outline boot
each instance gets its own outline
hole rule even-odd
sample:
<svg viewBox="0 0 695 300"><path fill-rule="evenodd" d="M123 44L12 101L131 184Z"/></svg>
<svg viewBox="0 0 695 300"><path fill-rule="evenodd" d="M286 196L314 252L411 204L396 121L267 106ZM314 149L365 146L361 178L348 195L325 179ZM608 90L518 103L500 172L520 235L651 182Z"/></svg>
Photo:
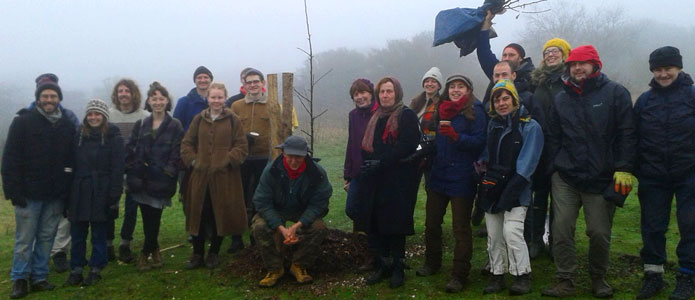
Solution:
<svg viewBox="0 0 695 300"><path fill-rule="evenodd" d="M210 269L214 269L218 266L220 262L218 254L214 253L208 253L208 255L205 260L205 262L206 266Z"/></svg>
<svg viewBox="0 0 695 300"><path fill-rule="evenodd" d="M460 292L463 288L463 284L464 282L463 280L459 280L459 278L453 277L452 277L445 287L445 291L448 293L456 293Z"/></svg>
<svg viewBox="0 0 695 300"><path fill-rule="evenodd" d="M493 275L495 274L491 275L488 284L488 286L484 289L483 294L490 294L497 293L505 289L506 287L505 277L504 274L498 275Z"/></svg>
<svg viewBox="0 0 695 300"><path fill-rule="evenodd" d="M203 256L198 254L194 254L190 257L189 261L186 262L185 267L187 269L195 269L201 267L203 264Z"/></svg>
<svg viewBox="0 0 695 300"><path fill-rule="evenodd" d="M154 250L152 254L152 267L157 268L159 268L163 266L162 255L161 257L160 249L158 248Z"/></svg>
<svg viewBox="0 0 695 300"><path fill-rule="evenodd" d="M514 281L510 288L509 289L510 295L523 295L529 293L531 289L531 281L530 274L522 274L524 275L514 276Z"/></svg>
<svg viewBox="0 0 695 300"><path fill-rule="evenodd" d="M118 259L122 262L127 264L131 263L135 259L131 250L129 246L125 245L120 245L118 250L119 254L119 255ZM109 251L114 251L113 246L111 246ZM109 257L111 257L112 253L113 252L109 252ZM110 262L113 259L109 258ZM114 256L115 258L115 254L113 254Z"/></svg>
<svg viewBox="0 0 695 300"><path fill-rule="evenodd" d="M137 265L138 271L142 272L150 270L151 266L149 261L148 259L148 255L144 253L140 253L139 257L138 258Z"/></svg>
<svg viewBox="0 0 695 300"><path fill-rule="evenodd" d="M53 259L54 270L58 273L62 273L67 271L69 268L69 266L66 253L62 251L61 251L54 254Z"/></svg>
<svg viewBox="0 0 695 300"><path fill-rule="evenodd" d="M268 271L265 276L260 282L259 280L259 286L262 287L270 287L274 286L277 282L284 274L284 269L280 269L276 271Z"/></svg>
<svg viewBox="0 0 695 300"><path fill-rule="evenodd" d="M393 261L393 267L389 285L392 289L400 287L404 285L405 276L404 269L405 267L404 258L394 258Z"/></svg>
<svg viewBox="0 0 695 300"><path fill-rule="evenodd" d="M313 279L308 273L306 269L295 263L292 263L290 267L290 272L295 278L298 283L302 284L306 283L310 283L314 280Z"/></svg>
<svg viewBox="0 0 695 300"><path fill-rule="evenodd" d="M370 274L366 280L366 285L372 285L377 283L390 276L391 274L391 264L388 260L390 259L386 257L380 257L376 260L377 264L377 268L372 272Z"/></svg>
<svg viewBox="0 0 695 300"><path fill-rule="evenodd" d="M688 300L692 297L695 292L695 275L691 275L680 272L678 272L676 277L677 281L676 286L674 290L670 295L669 299L674 300Z"/></svg>
<svg viewBox="0 0 695 300"><path fill-rule="evenodd" d="M85 286L89 286L93 285L102 279L99 273L97 272L92 272L90 271L85 279L84 278L83 285Z"/></svg>
<svg viewBox="0 0 695 300"><path fill-rule="evenodd" d="M601 276L602 277L596 277L592 278L592 292L594 297L599 298L608 298L612 297L614 292L612 287L606 282L605 277Z"/></svg>
<svg viewBox="0 0 695 300"><path fill-rule="evenodd" d="M28 295L28 283L26 279L18 279L13 282L13 283L11 291L10 298L15 299L17 299L25 297Z"/></svg>
<svg viewBox="0 0 695 300"><path fill-rule="evenodd" d="M648 299L656 296L659 292L665 288L665 283L663 279L663 274L655 272L645 272L642 286L637 296L637 299Z"/></svg>
<svg viewBox="0 0 695 300"><path fill-rule="evenodd" d="M425 277L428 276L433 275L439 272L440 268L431 267L431 266L426 263L422 265L422 267L417 270L416 271L416 275Z"/></svg>
<svg viewBox="0 0 695 300"><path fill-rule="evenodd" d="M371 271L375 269L376 263L374 257L370 255L367 259L364 264L358 267L358 271L362 273L362 272L366 272Z"/></svg>
<svg viewBox="0 0 695 300"><path fill-rule="evenodd" d="M82 273L70 273L70 274L63 286L78 286L82 283L84 279Z"/></svg>
<svg viewBox="0 0 695 300"><path fill-rule="evenodd" d="M567 297L572 297L576 295L576 287L572 279L559 279L555 286L544 290L540 293L544 296L564 298Z"/></svg>
<svg viewBox="0 0 695 300"><path fill-rule="evenodd" d="M241 235L233 235L231 244L227 252L229 254L233 254L238 252L244 249L244 245L243 240Z"/></svg>
<svg viewBox="0 0 695 300"><path fill-rule="evenodd" d="M45 291L49 291L53 290L57 287L46 280L43 280L38 282L30 284L30 289L32 292Z"/></svg>

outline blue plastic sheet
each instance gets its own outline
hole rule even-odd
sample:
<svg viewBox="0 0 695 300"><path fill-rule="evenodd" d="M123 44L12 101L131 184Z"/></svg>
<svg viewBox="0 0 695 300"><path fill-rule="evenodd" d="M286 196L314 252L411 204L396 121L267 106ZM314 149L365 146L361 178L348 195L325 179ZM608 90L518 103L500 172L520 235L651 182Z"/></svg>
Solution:
<svg viewBox="0 0 695 300"><path fill-rule="evenodd" d="M473 52L476 48L481 25L485 18L487 9L495 11L500 10L504 1L500 0L488 0L481 6L477 8L455 8L441 11L436 15L433 46L437 46L445 43L454 42L457 47L461 49L460 55L464 56Z"/></svg>

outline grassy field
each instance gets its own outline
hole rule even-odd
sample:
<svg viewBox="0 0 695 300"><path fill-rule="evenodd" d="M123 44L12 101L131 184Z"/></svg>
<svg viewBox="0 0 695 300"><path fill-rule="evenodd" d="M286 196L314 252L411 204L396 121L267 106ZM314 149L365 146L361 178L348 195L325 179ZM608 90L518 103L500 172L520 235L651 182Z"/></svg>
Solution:
<svg viewBox="0 0 695 300"><path fill-rule="evenodd" d="M26 299L310 299L314 298L341 299L510 299L507 293L485 296L481 295L488 279L478 272L486 260L486 239L474 237L473 273L463 292L456 294L448 294L443 291L451 269L453 239L449 216L445 217L444 232L445 244L443 269L441 273L427 278L416 277L414 271L423 261L424 210L426 198L421 188L415 215L416 235L407 238L411 256L407 261L414 269L406 271L406 285L396 290L388 289L388 282L372 286L366 286L361 279L363 274L346 273L341 279L326 279L315 276L315 284L308 286L297 286L288 274L277 287L270 289L261 289L257 287L258 278L254 276L235 277L228 273L224 266L214 271L203 269L188 271L182 267L192 251L184 231L184 219L180 204L175 200L174 207L164 210L160 238L161 248L182 245L163 253L165 265L162 269L139 273L133 265L111 264L102 272L103 280L95 286L84 288L59 288L52 292L31 293ZM640 216L636 193L632 192L625 207L617 211L614 224L609 281L616 289L615 299L633 299L640 286L642 267L639 257L641 242L639 223ZM322 159L321 163L327 170L334 189L329 215L324 219L329 227L350 231L352 225L344 213L345 193L342 189L342 167L344 156L344 139L334 138L325 140L317 146L317 155ZM11 266L15 227L13 210L9 201L0 201L0 269L9 270ZM548 257L541 257L532 261L533 293L513 299L541 299L540 290L554 282L554 265ZM577 223L577 241L580 266L578 280L580 295L575 299L592 299L586 265L587 257L587 239L584 233L583 215ZM670 231L668 235L668 262L675 262L675 246L678 239L674 207ZM138 220L133 250L139 250L143 241L141 224ZM60 286L67 279L67 273L59 274L52 272L48 280ZM230 240L226 239L223 245L222 260L224 265L236 258L225 253ZM669 263L667 276L671 289L675 284L674 264ZM11 282L8 274L2 282L5 293L9 294ZM669 293L665 292L661 296L665 299ZM121 228L119 218L117 228Z"/></svg>

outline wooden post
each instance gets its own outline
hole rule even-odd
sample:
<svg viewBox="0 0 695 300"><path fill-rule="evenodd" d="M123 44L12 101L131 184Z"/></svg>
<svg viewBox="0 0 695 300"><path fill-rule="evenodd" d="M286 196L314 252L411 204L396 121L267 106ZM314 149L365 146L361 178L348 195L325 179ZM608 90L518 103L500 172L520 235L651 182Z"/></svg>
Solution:
<svg viewBox="0 0 695 300"><path fill-rule="evenodd" d="M292 126L293 114L294 107L293 106L293 96L294 92L293 81L293 73L282 73L283 92L282 113L282 133L284 138L285 138L291 135L293 130Z"/></svg>
<svg viewBox="0 0 695 300"><path fill-rule="evenodd" d="M268 101L272 103L278 103L278 87L277 74L267 74L267 89Z"/></svg>

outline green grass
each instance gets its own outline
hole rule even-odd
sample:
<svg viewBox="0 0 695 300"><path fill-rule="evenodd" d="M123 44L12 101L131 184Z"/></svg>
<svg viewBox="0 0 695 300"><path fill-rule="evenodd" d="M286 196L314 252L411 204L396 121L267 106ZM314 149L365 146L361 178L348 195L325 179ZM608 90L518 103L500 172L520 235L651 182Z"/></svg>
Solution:
<svg viewBox="0 0 695 300"><path fill-rule="evenodd" d="M474 237L473 271L464 291L457 294L448 294L443 291L451 270L453 240L450 215L445 216L444 233L445 245L442 273L426 278L416 277L413 271L423 263L422 250L425 215L424 210L426 198L421 188L415 215L416 234L408 238L409 253L416 253L407 260L414 269L406 271L406 283L404 287L394 290L388 289L388 282L368 287L359 280L364 275L348 273L340 280L316 277L313 286L298 286L287 277L274 289L261 289L257 287L258 278L249 275L242 278L232 276L223 267L213 272L203 269L189 271L182 268L192 251L184 229L185 220L179 202L174 200L174 206L164 211L160 236L160 244L162 248L178 245L182 246L163 253L165 264L163 268L142 273L137 271L134 265L111 264L102 272L103 280L95 286L86 288L59 288L52 292L32 293L26 299L309 299L313 298L344 299L511 299L505 292L495 295L483 296L482 291L488 280L477 271L484 265L486 258L486 239ZM629 197L625 207L617 211L614 223L609 281L616 289L615 299L633 299L641 283L641 263L638 257L642 242L639 227L640 213L635 191ZM328 173L334 189L329 212L325 219L329 227L351 231L352 222L344 215L345 194L343 190L342 167L344 156L344 138L328 138L317 147L317 153ZM14 237L14 213L9 201L0 201L0 269L9 270L11 266ZM533 275L533 293L513 299L540 299L540 290L554 282L554 265L548 257L542 257L532 261ZM575 299L592 299L586 265L587 257L587 239L584 233L583 214L577 223L577 239L580 268L578 278L580 295ZM679 240L674 207L667 248L670 262L675 261L675 246ZM141 249L143 239L141 223L138 219L133 250ZM60 286L67 278L67 274L57 274L52 272L49 281ZM222 263L229 262L235 258L225 253L230 239L226 239L223 245ZM5 293L9 294L11 283L8 274L2 282ZM675 283L673 268L666 275L672 289ZM661 294L664 299L669 291Z"/></svg>

